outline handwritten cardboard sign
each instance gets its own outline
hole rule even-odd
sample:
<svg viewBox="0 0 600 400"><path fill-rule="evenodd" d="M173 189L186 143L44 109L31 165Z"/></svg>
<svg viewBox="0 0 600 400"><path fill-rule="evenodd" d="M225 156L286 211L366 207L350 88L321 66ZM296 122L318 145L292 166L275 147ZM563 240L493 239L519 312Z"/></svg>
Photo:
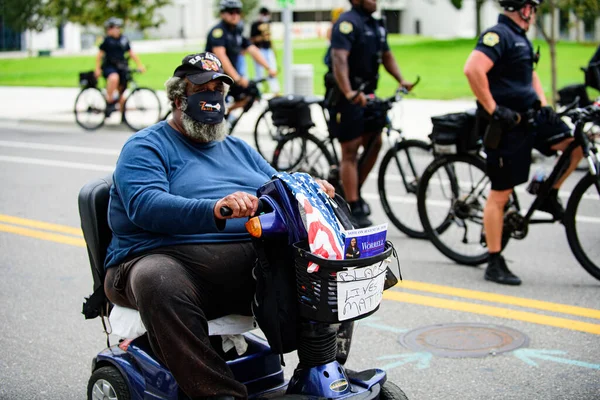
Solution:
<svg viewBox="0 0 600 400"><path fill-rule="evenodd" d="M374 310L381 302L386 274L387 264L385 260L369 266L349 269L337 273L338 315L338 319L342 321L354 318L368 313Z"/></svg>

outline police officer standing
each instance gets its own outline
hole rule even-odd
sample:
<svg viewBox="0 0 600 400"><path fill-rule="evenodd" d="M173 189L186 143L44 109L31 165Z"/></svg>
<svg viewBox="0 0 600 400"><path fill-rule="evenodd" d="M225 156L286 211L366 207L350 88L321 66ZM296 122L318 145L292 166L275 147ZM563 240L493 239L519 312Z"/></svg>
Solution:
<svg viewBox="0 0 600 400"><path fill-rule="evenodd" d="M221 60L225 73L232 77L235 83L230 89L229 95L233 97L235 104L230 107L229 111L244 105L245 91L249 84L249 80L239 72L239 67L243 57L242 52L246 51L253 57L255 61L266 69L270 77L276 77L277 71L271 68L263 56L258 48L242 35L241 16L242 4L241 0L221 0L219 5L221 21L209 31L205 50L213 53Z"/></svg>
<svg viewBox="0 0 600 400"><path fill-rule="evenodd" d="M401 87L412 89L413 84L403 79L395 59L387 43L387 33L381 22L372 17L377 8L377 0L350 0L352 7L350 11L343 13L333 27L331 41L331 65L334 78L333 96L327 96L331 99L330 110L330 133L338 137L342 147L341 178L346 200L350 204L355 226L366 227L372 224L365 211L364 203L359 194L359 188L366 179L376 161L381 145L381 132L385 123L385 118L373 118L366 106L368 94L373 94L377 87L379 65L383 64L387 72L395 78ZM371 149L360 169L358 170L357 155L361 146ZM356 90L365 85L361 93Z"/></svg>
<svg viewBox="0 0 600 400"><path fill-rule="evenodd" d="M553 155L558 150L564 150L573 139L568 126L557 117L552 108L548 106L540 80L534 68L540 55L534 53L531 43L526 36L527 31L535 22L537 8L544 0L499 0L504 12L498 17L498 24L484 32L479 39L475 49L467 60L464 70L471 88L477 99L479 114L487 117L490 122L484 140L488 175L491 181L491 189L484 211L484 227L489 255L488 265L484 276L486 280L509 285L519 285L522 281L510 271L500 253L504 213L504 209L515 186L528 181L531 159L531 149L535 148L545 155ZM563 218L564 210L558 198L558 189L583 156L580 148L573 153L569 168L553 188L552 192L539 209L552 214L557 221ZM543 107L537 114L535 129L527 124L522 114L537 107Z"/></svg>

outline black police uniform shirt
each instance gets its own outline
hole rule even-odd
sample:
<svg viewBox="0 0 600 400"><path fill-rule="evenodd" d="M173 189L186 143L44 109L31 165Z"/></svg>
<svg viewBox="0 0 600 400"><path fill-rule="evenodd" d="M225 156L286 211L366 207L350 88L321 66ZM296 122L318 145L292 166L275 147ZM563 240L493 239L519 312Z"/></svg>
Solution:
<svg viewBox="0 0 600 400"><path fill-rule="evenodd" d="M498 19L498 24L484 32L480 37L475 49L483 53L493 61L494 65L487 74L491 93L497 104L522 112L529 110L539 98L533 86L533 77L535 56L532 45L526 36L526 31L505 15L501 14Z"/></svg>
<svg viewBox="0 0 600 400"><path fill-rule="evenodd" d="M364 92L371 93L376 89L378 77L378 70L381 63L381 57L384 52L389 51L389 46L387 42L387 32L380 22L360 9L353 7L350 11L343 13L332 28L331 49L349 50L348 63L350 82L353 89L358 89L357 77L360 81L370 83Z"/></svg>
<svg viewBox="0 0 600 400"><path fill-rule="evenodd" d="M271 42L271 38L270 23L262 21L256 21L251 25L251 29L250 36L253 38L258 37L258 40L254 43L257 47L266 49L271 48L272 44Z"/></svg>
<svg viewBox="0 0 600 400"><path fill-rule="evenodd" d="M131 50L130 43L126 36L121 35L118 39L107 35L99 48L101 50L105 53L102 68L111 67L122 68L127 65L125 57L125 53Z"/></svg>
<svg viewBox="0 0 600 400"><path fill-rule="evenodd" d="M590 61L590 64L596 63L600 63L600 45L599 45L595 53Z"/></svg>
<svg viewBox="0 0 600 400"><path fill-rule="evenodd" d="M251 44L249 40L242 35L242 26L232 26L227 24L223 21L222 21L209 31L205 51L213 52L214 47L225 47L227 56L235 68L239 56L243 50L247 49Z"/></svg>

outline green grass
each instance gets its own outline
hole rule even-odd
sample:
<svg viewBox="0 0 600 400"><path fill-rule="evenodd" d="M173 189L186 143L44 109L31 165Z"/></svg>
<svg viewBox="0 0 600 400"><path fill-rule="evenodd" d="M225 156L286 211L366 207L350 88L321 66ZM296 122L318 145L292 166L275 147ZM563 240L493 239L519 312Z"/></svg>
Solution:
<svg viewBox="0 0 600 400"><path fill-rule="evenodd" d="M406 79L412 80L421 75L421 83L415 91L418 98L427 99L447 99L473 97L462 71L466 59L474 47L475 40L434 40L415 36L391 35L389 41L393 52ZM94 69L94 56L76 57L40 57L20 59L0 59L0 85L18 86L76 87L78 83L78 72ZM583 82L583 75L579 68L587 63L596 48L594 44L564 43L558 44L558 86ZM146 74L137 76L137 83L157 89L162 89L164 83L187 52L169 53L141 54L141 58L148 69ZM323 93L322 77L326 71L322 62L326 47L326 42L317 40L294 41L294 52L293 56L295 64L312 64L314 68L314 90L318 95ZM546 92L551 92L549 49L544 41L534 43L541 46L542 59L537 69ZM382 68L379 95L390 95L396 86L395 82ZM277 42L277 55L280 66L282 61L282 44ZM248 57L249 69L253 70L253 64Z"/></svg>

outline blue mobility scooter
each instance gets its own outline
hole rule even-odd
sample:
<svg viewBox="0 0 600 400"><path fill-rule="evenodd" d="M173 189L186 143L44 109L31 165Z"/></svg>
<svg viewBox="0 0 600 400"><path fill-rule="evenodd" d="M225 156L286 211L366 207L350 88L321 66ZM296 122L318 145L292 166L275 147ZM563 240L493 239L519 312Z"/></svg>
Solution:
<svg viewBox="0 0 600 400"><path fill-rule="evenodd" d="M407 399L400 387L387 380L385 370L373 369L355 372L344 368L350 345L353 321L370 315L379 309L379 302L361 313L360 304L351 317L340 321L338 297L339 280L336 274L370 268L371 275L375 264L384 269L386 288L396 283L395 278L387 267L382 267L395 252L389 241L382 255L354 260L325 260L307 251L306 234L295 199L280 180L274 179L259 189L258 194L262 210L260 215L249 220L246 225L253 238L259 259L255 271L257 278L257 291L253 304L254 315L268 341L250 333L243 333L249 348L243 355L226 358L228 364L237 380L245 384L250 398L271 398L275 397L345 399ZM87 390L87 398L119 400L164 399L175 400L188 398L179 388L172 374L153 353L145 334L137 338L110 345L107 332L107 348L99 353L92 361L92 373ZM111 306L103 291L104 271L103 263L111 235L107 219L108 200L113 178L107 177L86 184L79 193L79 211L94 280L94 293L84 302L83 313L87 319L101 316L106 331L105 319L109 313ZM282 354L298 349L299 364L289 382L284 379ZM291 280L287 298L265 299L285 292L268 285L275 282L281 287L281 278ZM383 282L375 276L365 287L378 287L380 300L384 285L374 285L375 280ZM319 263L319 272L307 273L307 267L310 262ZM282 313L282 303L294 304ZM271 254L271 248L280 250Z"/></svg>

